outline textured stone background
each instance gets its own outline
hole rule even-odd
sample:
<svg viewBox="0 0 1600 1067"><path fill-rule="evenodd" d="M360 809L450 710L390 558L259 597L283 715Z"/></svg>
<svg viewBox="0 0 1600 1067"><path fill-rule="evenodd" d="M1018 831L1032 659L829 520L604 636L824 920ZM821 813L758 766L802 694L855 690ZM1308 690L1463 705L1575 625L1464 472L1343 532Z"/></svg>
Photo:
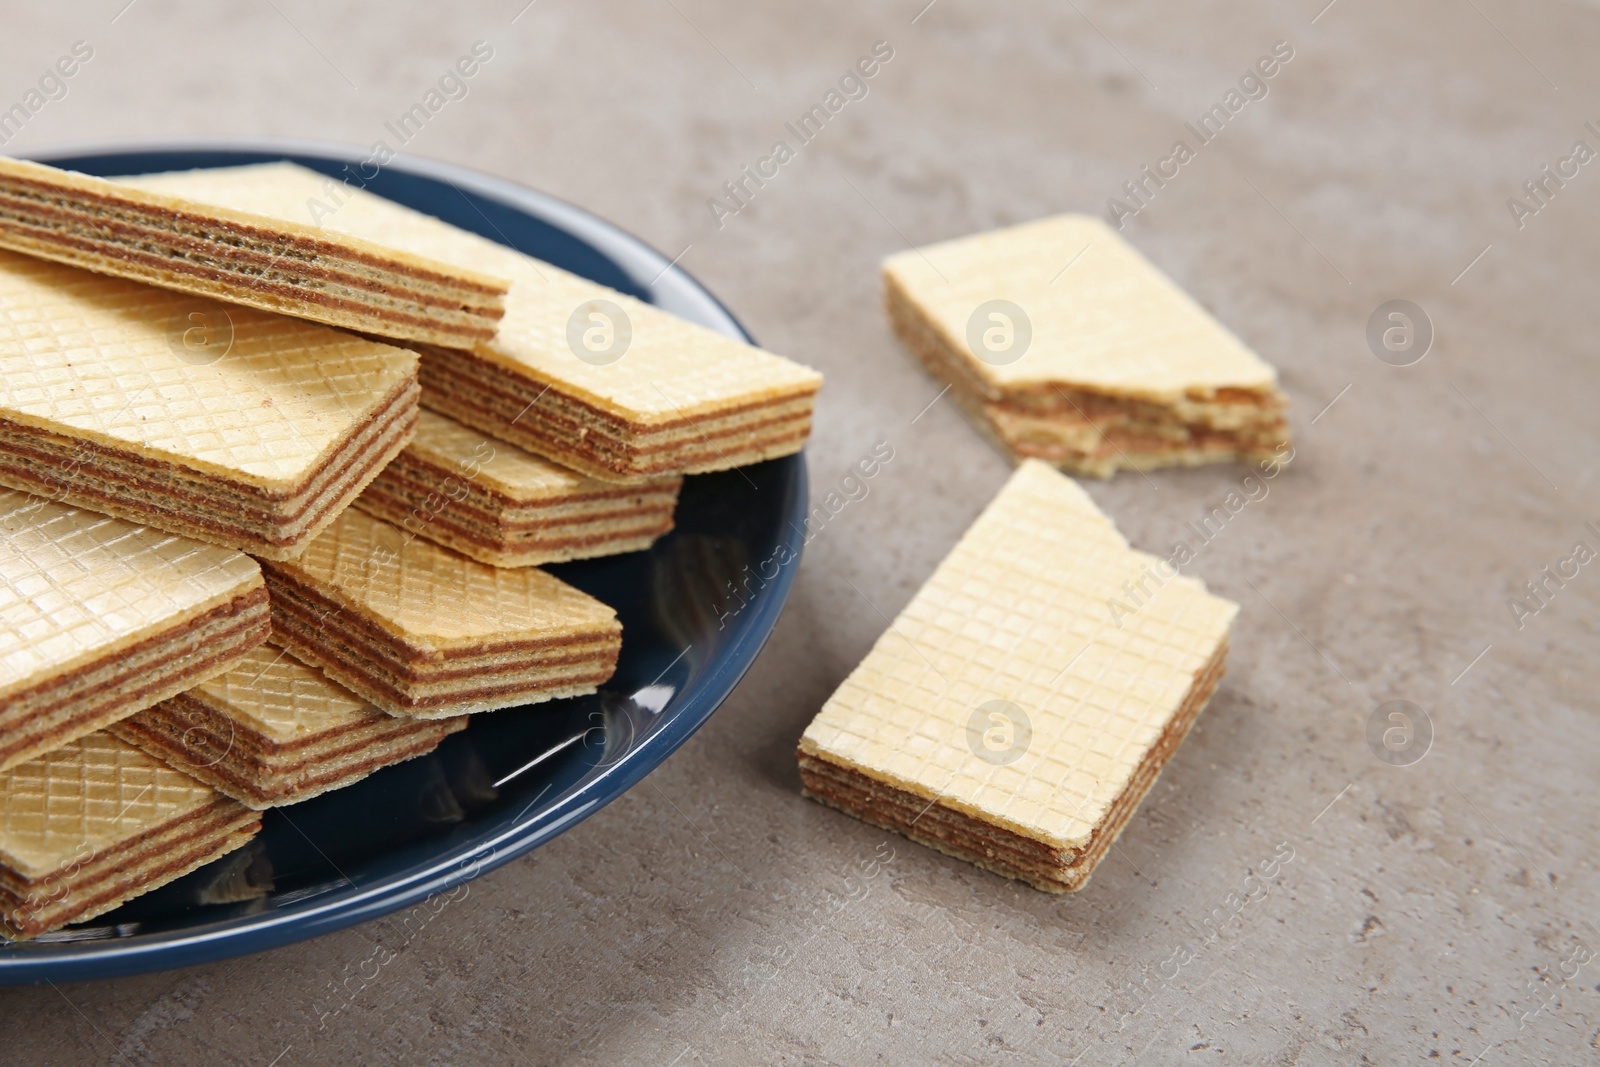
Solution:
<svg viewBox="0 0 1600 1067"><path fill-rule="evenodd" d="M699 735L639 788L549 846L482 879L408 944L348 1009L319 1030L314 1007L328 985L404 933L389 919L249 959L114 982L0 991L0 1062L33 1064L596 1063L1478 1063L1591 1063L1600 1044L1599 961L1570 973L1599 941L1595 861L1596 637L1600 566L1590 565L1519 631L1506 602L1600 521L1595 421L1600 162L1588 165L1519 231L1505 201L1600 119L1600 8L1571 0L1335 0L1113 4L937 0L861 3L536 0L410 7L276 0L225 5L147 0L45 5L0 4L0 99L17 97L78 38L96 56L5 150L23 153L107 138L274 134L368 144L478 38L496 50L466 99L447 106L409 148L509 177L583 204L683 259L772 348L829 374L809 462L819 492L880 439L896 459L812 545L779 631L744 684ZM895 613L1006 477L1007 467L944 400L913 421L939 390L894 344L878 308L877 260L900 248L1064 210L1097 210L1280 39L1295 59L1126 229L1136 244L1281 370L1298 436L1298 460L1190 568L1243 607L1224 686L1085 894L1054 900L863 826L800 798L792 748L804 724L883 627L847 582ZM705 202L880 39L896 50L879 77L743 211L718 231ZM1246 474L1222 467L1090 485L1135 544L1162 551ZM1363 341L1368 315L1394 297L1417 301L1438 330L1431 354L1403 370L1378 362ZM1425 707L1437 737L1424 760L1400 769L1376 760L1364 737L1374 707L1397 697ZM1203 925L1284 842L1294 857L1215 937Z"/></svg>

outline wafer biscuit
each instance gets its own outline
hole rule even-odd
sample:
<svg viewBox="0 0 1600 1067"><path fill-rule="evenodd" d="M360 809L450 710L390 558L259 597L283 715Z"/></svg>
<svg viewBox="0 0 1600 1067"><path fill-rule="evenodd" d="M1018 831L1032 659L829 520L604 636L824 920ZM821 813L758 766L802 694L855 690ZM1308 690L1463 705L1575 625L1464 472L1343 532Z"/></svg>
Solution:
<svg viewBox="0 0 1600 1067"><path fill-rule="evenodd" d="M671 529L682 478L670 477L634 484L617 484L587 477L425 409L412 442L357 498L355 505L413 534L427 538L484 563L505 568L616 554L644 549Z"/></svg>
<svg viewBox="0 0 1600 1067"><path fill-rule="evenodd" d="M425 349L422 369L425 404L475 428L596 478L631 482L656 476L725 469L797 452L809 434L813 402L822 378L814 371L676 317L660 309L363 191L342 187L331 193L320 176L288 163L126 178L137 186L282 218L300 218L311 200L326 205L322 226L401 250L463 265L475 265L512 279L500 332L490 343Z"/></svg>
<svg viewBox="0 0 1600 1067"><path fill-rule="evenodd" d="M14 766L169 697L231 666L268 635L268 596L257 564L246 556L7 489L0 489L0 769Z"/></svg>
<svg viewBox="0 0 1600 1067"><path fill-rule="evenodd" d="M260 815L104 732L92 734L0 773L0 935L21 940L109 912L126 900L153 890L245 844L260 829Z"/></svg>
<svg viewBox="0 0 1600 1067"><path fill-rule="evenodd" d="M391 714L438 718L592 692L614 672L620 648L620 625L609 607L537 568L504 569L485 565L353 509L345 512L294 561L262 563L271 596L275 640L300 659L323 670L332 679Z"/></svg>
<svg viewBox="0 0 1600 1067"><path fill-rule="evenodd" d="M345 507L409 439L419 409L416 354L280 315L207 303L167 291L0 251L0 483L177 533L278 559L293 554ZM191 352L184 337L192 341L211 340Z"/></svg>
<svg viewBox="0 0 1600 1067"><path fill-rule="evenodd" d="M492 338L502 313L506 281L471 269L412 255L316 227L304 218L273 219L134 188L109 180L24 161L0 158L0 247L106 274L377 335L426 343L467 346Z"/></svg>
<svg viewBox="0 0 1600 1067"><path fill-rule="evenodd" d="M112 726L111 733L253 809L296 803L351 784L381 768L433 751L445 737L466 727L466 718L433 721L391 716L269 643L256 647L234 667L181 694Z"/></svg>
<svg viewBox="0 0 1600 1067"><path fill-rule="evenodd" d="M1039 457L1075 473L1105 478L1118 469L1146 469L1240 459L1275 460L1288 440L1284 398L1276 386L1276 372L1101 220L1092 216L1063 215L891 256L883 262L887 310L896 332L930 372L951 383L958 403L1015 458Z"/></svg>
<svg viewBox="0 0 1600 1067"><path fill-rule="evenodd" d="M829 805L1001 874L1054 893L1082 888L1186 733L1221 678L1230 623L1238 609L1161 560L1131 548L1080 487L1038 460L1024 463L806 729L798 749L805 792Z"/></svg>

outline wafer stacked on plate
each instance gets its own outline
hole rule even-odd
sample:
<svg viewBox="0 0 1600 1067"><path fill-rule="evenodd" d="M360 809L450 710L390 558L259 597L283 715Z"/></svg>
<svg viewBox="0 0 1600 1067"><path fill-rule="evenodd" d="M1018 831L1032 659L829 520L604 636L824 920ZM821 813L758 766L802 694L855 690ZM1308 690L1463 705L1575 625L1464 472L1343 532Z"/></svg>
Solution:
<svg viewBox="0 0 1600 1067"><path fill-rule="evenodd" d="M671 529L682 476L671 476L630 485L593 479L463 425L441 414L424 410L414 440L358 498L355 505L409 532L416 532L479 561L501 567L521 566L620 553L645 548Z"/></svg>
<svg viewBox="0 0 1600 1067"><path fill-rule="evenodd" d="M620 650L621 628L612 609L538 568L500 568L482 564L353 509L345 513L295 561L265 563L275 633L291 653L393 715L437 718L592 692L613 673Z"/></svg>
<svg viewBox="0 0 1600 1067"><path fill-rule="evenodd" d="M433 751L446 736L466 727L465 718L433 722L390 716L273 645L259 645L228 671L111 727L114 734L254 809L299 802L354 783L379 769Z"/></svg>
<svg viewBox="0 0 1600 1067"><path fill-rule="evenodd" d="M307 189L323 192L325 180L289 165L118 182L0 159L0 487L0 720L0 933L27 938L96 915L245 843L261 824L252 810L303 801L433 749L477 712L594 691L616 669L621 627L611 609L532 564L640 550L671 529L682 476L795 452L805 441L817 374L409 210L360 193L322 227L304 213ZM419 356L390 342L422 348L434 406L467 417L473 428L419 408ZM600 344L598 324L622 330Z"/></svg>
<svg viewBox="0 0 1600 1067"><path fill-rule="evenodd" d="M797 452L806 439L821 377L814 371L669 314L660 309L409 209L287 163L266 165L138 177L128 181L140 189L286 220L304 217L308 202L336 203L321 217L325 228L401 252L488 270L510 279L505 316L497 337L484 343L424 349L424 403L468 425L600 480L631 481L735 467Z"/></svg>
<svg viewBox="0 0 1600 1067"><path fill-rule="evenodd" d="M269 634L267 596L258 565L246 556L11 490L0 490L0 770L28 760L171 696L232 665Z"/></svg>
<svg viewBox="0 0 1600 1067"><path fill-rule="evenodd" d="M470 269L379 247L345 235L324 231L300 219L273 219L137 189L112 181L25 161L0 159L0 247L114 276L387 337L441 344L471 344L492 338L503 311L505 280Z"/></svg>
<svg viewBox="0 0 1600 1067"><path fill-rule="evenodd" d="M247 843L260 827L259 814L108 734L96 732L0 773L0 932L14 938L32 937L68 923L92 918L137 895L155 889Z"/></svg>
<svg viewBox="0 0 1600 1067"><path fill-rule="evenodd" d="M303 321L208 301L0 251L0 483L267 558L286 558L302 550L407 443L416 423L419 395L416 354Z"/></svg>

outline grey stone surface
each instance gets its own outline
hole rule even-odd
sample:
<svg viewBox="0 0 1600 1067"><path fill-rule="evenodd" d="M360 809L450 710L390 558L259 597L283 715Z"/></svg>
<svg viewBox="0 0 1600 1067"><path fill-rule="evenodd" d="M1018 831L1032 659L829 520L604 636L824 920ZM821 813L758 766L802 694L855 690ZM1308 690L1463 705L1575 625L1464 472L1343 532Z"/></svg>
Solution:
<svg viewBox="0 0 1600 1067"><path fill-rule="evenodd" d="M1565 974L1599 941L1595 861L1596 639L1600 565L1587 566L1519 629L1507 602L1600 522L1595 411L1600 162L1588 164L1519 228L1505 201L1600 123L1600 9L1577 2L1308 0L1191 4L934 2L716 4L703 0L358 6L329 2L28 5L0 4L0 99L18 98L75 39L91 41L95 57L5 150L19 153L126 136L288 135L368 144L478 38L496 49L468 96L439 113L408 149L501 174L581 203L684 259L768 344L828 373L809 464L820 490L877 441L892 442L895 460L811 545L780 629L745 683L697 737L629 795L530 857L490 874L409 938L398 916L242 961L118 981L0 992L0 1062L33 1064L622 1063L1584 1063L1600 1048L1599 962ZM891 837L800 798L792 749L806 721L883 628L879 614L897 611L1006 477L1007 467L945 399L920 415L939 390L894 344L878 307L877 260L904 247L1063 210L1097 210L1282 39L1295 57L1126 227L1136 244L1282 371L1297 435L1297 461L1201 551L1191 571L1243 605L1223 688L1085 893L1053 899ZM1135 544L1163 551L1248 472L1221 466L1090 485ZM742 212L718 229L706 203L880 39L894 59ZM1412 299L1432 317L1437 340L1420 364L1396 369L1367 350L1367 316L1391 299ZM1421 762L1391 767L1367 747L1368 718L1391 698L1426 708L1436 736ZM378 951L396 958L335 1017L326 991ZM1282 847L1294 855L1258 886L1244 877Z"/></svg>

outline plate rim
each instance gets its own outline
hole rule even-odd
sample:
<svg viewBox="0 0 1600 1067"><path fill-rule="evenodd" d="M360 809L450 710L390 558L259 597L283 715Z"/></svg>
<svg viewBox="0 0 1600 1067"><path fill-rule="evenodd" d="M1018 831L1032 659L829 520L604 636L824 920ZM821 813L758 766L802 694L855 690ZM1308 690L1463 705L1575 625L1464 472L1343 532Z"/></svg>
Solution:
<svg viewBox="0 0 1600 1067"><path fill-rule="evenodd" d="M745 624L681 711L641 744L582 783L574 793L529 818L537 799L491 837L446 847L428 860L365 885L353 884L274 911L240 916L135 940L0 943L0 986L107 979L214 962L280 947L373 920L453 890L545 844L633 788L695 734L735 690L774 631L798 572L805 539L799 522L809 506L808 473L804 450L784 459L795 465L778 542L792 557L738 615ZM399 152L384 168L450 183L501 202L584 241L604 254L659 306L749 344L755 341L731 311L699 280L638 236L575 204L494 174L422 156ZM56 165L93 155L230 152L319 159L332 163L359 163L371 153L346 143L291 138L195 137L78 142L25 153L19 157Z"/></svg>

